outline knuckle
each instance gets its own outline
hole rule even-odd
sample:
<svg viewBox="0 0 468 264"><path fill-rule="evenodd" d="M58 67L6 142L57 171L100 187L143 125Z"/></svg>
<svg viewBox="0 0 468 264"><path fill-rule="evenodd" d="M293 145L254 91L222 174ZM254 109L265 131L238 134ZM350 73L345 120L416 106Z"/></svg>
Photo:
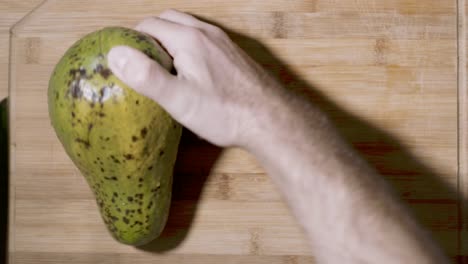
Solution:
<svg viewBox="0 0 468 264"><path fill-rule="evenodd" d="M221 28L217 26L211 25L210 27L210 31L215 35L221 37L225 37L226 35L225 31L221 29Z"/></svg>
<svg viewBox="0 0 468 264"><path fill-rule="evenodd" d="M196 42L194 43L201 41L201 40L203 37L203 33L200 29L194 28L188 28L186 32L186 40L190 42Z"/></svg>

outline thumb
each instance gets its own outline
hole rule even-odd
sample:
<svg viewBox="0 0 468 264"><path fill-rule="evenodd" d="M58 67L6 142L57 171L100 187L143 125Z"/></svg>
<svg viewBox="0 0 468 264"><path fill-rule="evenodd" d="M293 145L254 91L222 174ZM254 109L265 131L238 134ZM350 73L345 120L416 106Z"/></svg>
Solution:
<svg viewBox="0 0 468 264"><path fill-rule="evenodd" d="M175 97L179 96L180 92L177 88L178 80L175 76L171 74L157 62L151 59L141 52L133 48L125 46L116 46L110 50L107 56L109 66L113 73L122 81L136 91L154 100L159 103L164 107L172 101Z"/></svg>

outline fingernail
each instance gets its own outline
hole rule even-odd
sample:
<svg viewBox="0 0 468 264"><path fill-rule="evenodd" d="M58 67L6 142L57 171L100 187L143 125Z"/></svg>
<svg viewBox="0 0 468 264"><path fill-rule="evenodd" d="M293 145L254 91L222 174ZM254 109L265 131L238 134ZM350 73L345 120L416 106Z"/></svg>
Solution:
<svg viewBox="0 0 468 264"><path fill-rule="evenodd" d="M115 72L122 73L126 63L127 63L128 58L127 53L124 47L115 47L110 50L111 51L107 54L109 66L113 72Z"/></svg>

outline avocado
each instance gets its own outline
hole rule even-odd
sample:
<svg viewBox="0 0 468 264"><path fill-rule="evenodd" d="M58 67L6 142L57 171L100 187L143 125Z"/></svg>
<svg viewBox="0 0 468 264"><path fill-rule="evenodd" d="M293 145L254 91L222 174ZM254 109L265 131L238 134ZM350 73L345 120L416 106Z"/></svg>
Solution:
<svg viewBox="0 0 468 264"><path fill-rule="evenodd" d="M56 66L50 78L48 90L48 104L51 123L67 154L85 178L95 196L102 218L113 237L122 243L136 246L146 244L160 235L168 218L171 196L173 169L177 154L182 128L168 113L152 100L136 92L117 78L108 67L107 54L113 46L120 45L130 46L143 52L168 70L172 70L172 59L164 49L150 36L134 30L120 27L107 27L84 36L68 49Z"/></svg>

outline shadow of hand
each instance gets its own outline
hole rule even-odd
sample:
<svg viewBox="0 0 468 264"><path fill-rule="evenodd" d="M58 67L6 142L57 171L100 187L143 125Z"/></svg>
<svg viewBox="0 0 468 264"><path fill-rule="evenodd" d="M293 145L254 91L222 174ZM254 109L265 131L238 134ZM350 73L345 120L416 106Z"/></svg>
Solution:
<svg viewBox="0 0 468 264"><path fill-rule="evenodd" d="M169 215L166 226L162 233L158 238L146 245L137 247L142 250L158 253L167 251L177 247L185 238L192 224L199 201L202 189L214 164L221 153L222 149L207 142L199 138L188 130L184 129L179 147L179 151L174 171L174 177L171 206Z"/></svg>

